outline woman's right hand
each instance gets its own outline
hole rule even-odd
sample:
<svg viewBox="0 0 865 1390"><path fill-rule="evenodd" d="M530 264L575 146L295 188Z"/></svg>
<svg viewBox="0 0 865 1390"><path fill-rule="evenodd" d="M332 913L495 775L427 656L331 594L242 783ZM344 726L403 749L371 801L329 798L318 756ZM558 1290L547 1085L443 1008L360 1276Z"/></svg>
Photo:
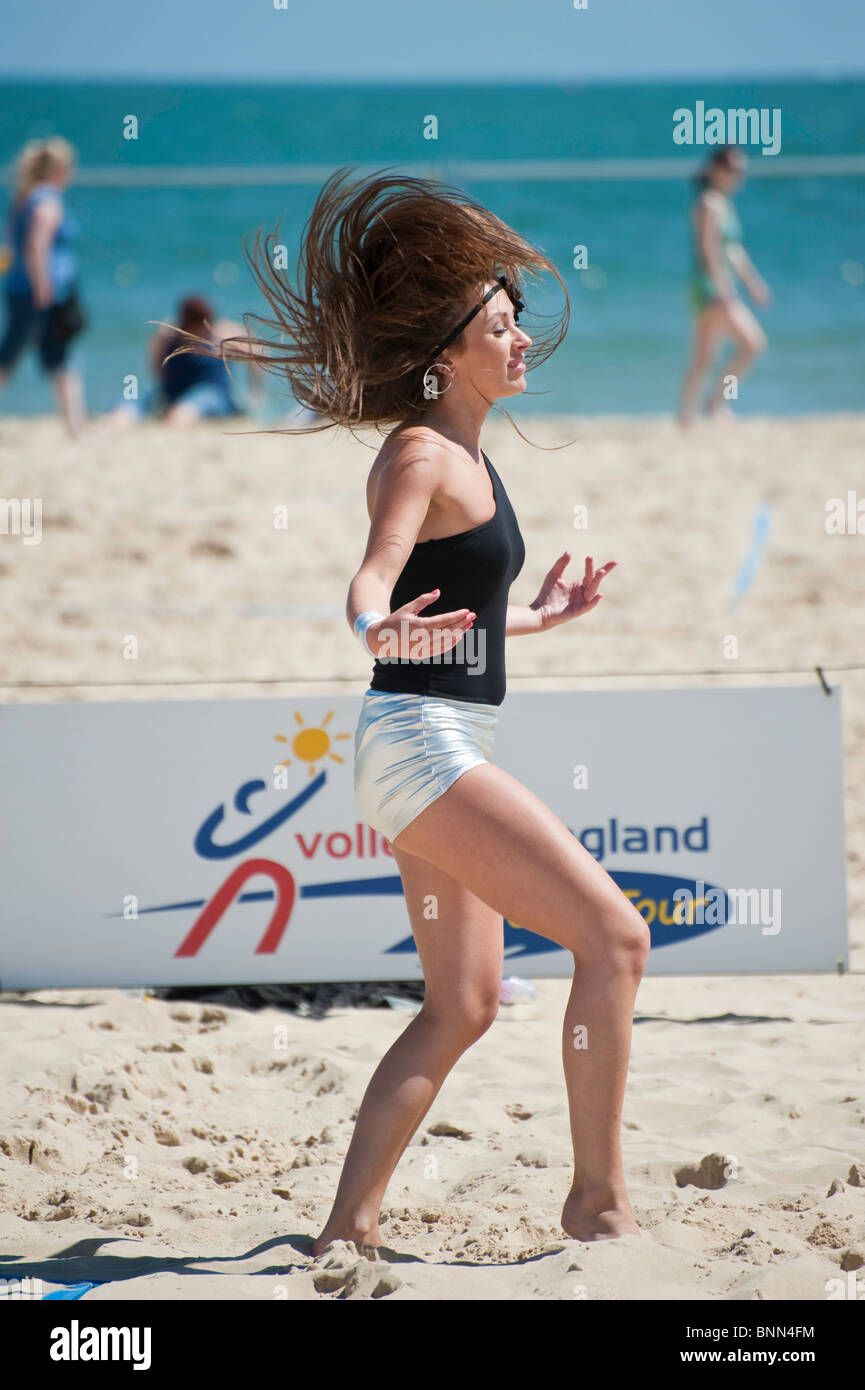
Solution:
<svg viewBox="0 0 865 1390"><path fill-rule="evenodd" d="M760 276L753 276L747 287L750 294L755 303L762 306L769 304L771 297L771 293L767 284Z"/></svg>
<svg viewBox="0 0 865 1390"><path fill-rule="evenodd" d="M423 594L405 604L377 623L371 624L366 633L368 643L379 659L429 659L452 649L472 626L477 615L466 608L421 618L420 611L438 598L440 589Z"/></svg>

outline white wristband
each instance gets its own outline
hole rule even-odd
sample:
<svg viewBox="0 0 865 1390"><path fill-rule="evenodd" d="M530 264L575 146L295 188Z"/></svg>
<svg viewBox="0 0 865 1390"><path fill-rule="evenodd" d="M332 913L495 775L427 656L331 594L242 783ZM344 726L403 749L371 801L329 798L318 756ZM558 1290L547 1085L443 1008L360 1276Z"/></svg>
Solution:
<svg viewBox="0 0 865 1390"><path fill-rule="evenodd" d="M374 623L384 619L386 615L373 610L368 610L358 615L354 624L354 632L368 653L375 658L376 654L370 649L366 635L367 629Z"/></svg>

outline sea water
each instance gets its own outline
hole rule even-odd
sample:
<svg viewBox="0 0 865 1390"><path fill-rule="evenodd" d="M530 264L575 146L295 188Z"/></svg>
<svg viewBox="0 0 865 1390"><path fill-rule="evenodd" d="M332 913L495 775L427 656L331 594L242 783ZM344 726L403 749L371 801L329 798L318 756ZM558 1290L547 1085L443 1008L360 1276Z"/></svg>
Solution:
<svg viewBox="0 0 865 1390"><path fill-rule="evenodd" d="M862 409L865 384L865 177L832 174L832 156L857 154L865 121L865 83L858 81L756 81L452 86L427 81L404 86L79 84L4 82L0 87L0 165L10 165L25 138L59 132L76 145L82 174L67 194L69 209L79 219L81 278L90 324L78 348L91 411L115 404L130 373L146 384L149 321L171 319L181 295L205 294L224 317L264 308L243 257L244 238L280 223L280 238L293 258L318 188L330 170L344 164L431 173L457 183L544 250L563 275L571 301L570 333L553 358L531 375L514 413L663 414L675 410L693 326L684 291L691 258L689 166L708 152L674 142L674 113L686 106L780 110L781 148L774 157L749 149L749 177L736 198L747 250L775 294L772 306L754 309L771 341L740 393L739 412L790 414ZM51 409L50 391L30 360L0 398L2 412L29 413ZM562 303L559 287L549 276L541 289L529 285L528 310L554 315ZM271 378L261 419L278 418L294 405ZM786 161L813 159L806 173L782 176ZM542 161L578 161L575 168L543 170ZM672 178L664 161L683 161ZM256 185L256 166L271 172Z"/></svg>

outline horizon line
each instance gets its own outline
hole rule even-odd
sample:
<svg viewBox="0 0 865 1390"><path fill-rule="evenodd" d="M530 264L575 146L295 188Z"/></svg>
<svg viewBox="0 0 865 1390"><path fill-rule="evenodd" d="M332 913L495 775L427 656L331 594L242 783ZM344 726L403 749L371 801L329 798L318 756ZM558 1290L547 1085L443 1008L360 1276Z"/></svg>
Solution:
<svg viewBox="0 0 865 1390"><path fill-rule="evenodd" d="M349 167L357 177L372 176L384 170L447 181L573 181L592 180L687 179L702 169L703 160L691 156L579 160L569 159L503 160L497 161L448 158L426 161L351 161L298 164L229 165L109 165L78 168L73 181L75 187L261 187L273 185L318 185L338 169ZM757 159L756 152L744 147L749 154L748 177L848 177L865 174L865 153L778 156ZM8 182L15 172L12 166L0 167L0 180Z"/></svg>
<svg viewBox="0 0 865 1390"><path fill-rule="evenodd" d="M0 69L0 81L27 83L55 82L59 85L90 85L97 82L107 85L132 81L147 85L182 82L198 86L242 86L281 87L288 83L305 86L380 86L414 88L423 82L452 87L512 85L527 86L579 86L627 84L648 85L678 82L803 81L865 81L864 66L856 70L788 70L768 71L761 69L717 72L630 74L599 73L590 75L554 74L526 77L506 74L486 76L454 78L448 74L422 74L414 77L394 79L387 75L310 75L299 73L266 76L192 73L179 71L138 73L128 72L80 71L74 74L36 71L25 73Z"/></svg>

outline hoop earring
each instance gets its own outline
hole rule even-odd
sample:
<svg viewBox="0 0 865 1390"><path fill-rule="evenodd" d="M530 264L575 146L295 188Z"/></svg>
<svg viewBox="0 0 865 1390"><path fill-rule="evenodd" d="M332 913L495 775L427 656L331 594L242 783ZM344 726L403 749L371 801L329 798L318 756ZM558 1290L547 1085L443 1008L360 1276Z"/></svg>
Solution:
<svg viewBox="0 0 865 1390"><path fill-rule="evenodd" d="M453 383L453 369L445 363L435 363L427 369L422 378L424 387L424 398L428 400L437 398L446 392ZM447 387L440 389L437 378L434 373L436 367L441 367L450 373L451 377Z"/></svg>

